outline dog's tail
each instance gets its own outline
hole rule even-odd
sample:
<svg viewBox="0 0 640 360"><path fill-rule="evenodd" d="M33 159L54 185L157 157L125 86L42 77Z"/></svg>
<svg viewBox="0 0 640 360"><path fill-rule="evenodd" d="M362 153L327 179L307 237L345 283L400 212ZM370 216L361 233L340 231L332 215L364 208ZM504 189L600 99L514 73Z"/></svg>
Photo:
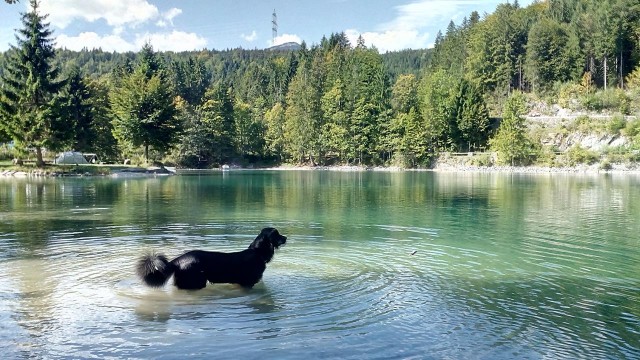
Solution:
<svg viewBox="0 0 640 360"><path fill-rule="evenodd" d="M137 264L136 269L137 274L146 285L153 287L162 287L175 271L176 267L173 263L169 262L165 256L161 254L150 253L141 257Z"/></svg>

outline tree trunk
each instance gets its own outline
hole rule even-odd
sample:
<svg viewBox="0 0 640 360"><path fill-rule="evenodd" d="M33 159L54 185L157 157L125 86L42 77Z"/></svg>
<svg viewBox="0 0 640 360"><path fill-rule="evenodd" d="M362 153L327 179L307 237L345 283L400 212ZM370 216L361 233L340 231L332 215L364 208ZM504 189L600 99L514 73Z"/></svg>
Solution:
<svg viewBox="0 0 640 360"><path fill-rule="evenodd" d="M147 144L144 145L144 151L145 161L148 165L149 160L148 155L149 145Z"/></svg>
<svg viewBox="0 0 640 360"><path fill-rule="evenodd" d="M607 88L607 58L605 55L604 60L604 89L606 92Z"/></svg>
<svg viewBox="0 0 640 360"><path fill-rule="evenodd" d="M44 163L43 158L42 151L41 147L36 147L36 167L40 168L44 167Z"/></svg>

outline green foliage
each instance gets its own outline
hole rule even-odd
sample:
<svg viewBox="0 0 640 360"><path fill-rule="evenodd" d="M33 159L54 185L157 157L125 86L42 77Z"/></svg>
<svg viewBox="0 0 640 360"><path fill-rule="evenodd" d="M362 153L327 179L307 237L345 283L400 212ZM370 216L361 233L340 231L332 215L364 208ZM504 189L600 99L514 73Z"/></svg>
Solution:
<svg viewBox="0 0 640 360"><path fill-rule="evenodd" d="M152 147L161 153L168 151L173 144L177 142L181 128L176 116L176 112L169 83L161 61L149 46L145 46L140 55L140 59L131 73L125 74L123 78L118 80L110 95L110 99L114 117L112 122L114 137L122 144L144 148L145 160L149 161L149 148Z"/></svg>
<svg viewBox="0 0 640 360"><path fill-rule="evenodd" d="M578 38L566 24L562 24L550 19L543 18L531 27L528 37L525 72L526 76L531 82L534 89L543 90L550 87L556 82L575 81L581 75L580 58Z"/></svg>
<svg viewBox="0 0 640 360"><path fill-rule="evenodd" d="M426 139L430 151L440 151L452 148L454 140L459 138L455 108L457 83L453 77L443 70L439 70L424 78L420 90L420 106L422 110L423 122L426 129L425 131Z"/></svg>
<svg viewBox="0 0 640 360"><path fill-rule="evenodd" d="M546 146L540 148L537 155L535 160L535 164L539 166L553 167L557 167L560 165L558 161L557 157L553 148Z"/></svg>
<svg viewBox="0 0 640 360"><path fill-rule="evenodd" d="M492 165L491 153L481 153L483 154L473 155L470 161L470 165L480 167L487 167Z"/></svg>
<svg viewBox="0 0 640 360"><path fill-rule="evenodd" d="M459 148L471 151L484 147L488 141L489 133L489 113L482 94L478 85L467 81L463 79L458 86L458 92L455 99L455 109L456 125L458 129L459 139L452 139L457 142Z"/></svg>
<svg viewBox="0 0 640 360"><path fill-rule="evenodd" d="M626 124L627 122L623 116L617 115L618 116L614 116L606 122L605 126L608 134L616 135L620 133L624 128L625 130Z"/></svg>
<svg viewBox="0 0 640 360"><path fill-rule="evenodd" d="M58 70L52 66L55 55L51 30L45 22L47 16L39 14L39 2L35 0L30 0L31 12L22 15L22 28L17 30L17 38L18 46L13 46L7 61L7 65L2 74L2 86L0 86L0 117L2 121L2 132L9 135L20 146L36 148L36 166L43 167L42 148L56 149L60 147L60 143L66 141L73 133L68 131L70 127L64 122L61 100L58 94L63 84L58 78Z"/></svg>
<svg viewBox="0 0 640 360"><path fill-rule="evenodd" d="M640 120L638 119L632 119L634 120L626 121L624 129L621 129L621 133L626 136L632 138L638 136L640 133Z"/></svg>
<svg viewBox="0 0 640 360"><path fill-rule="evenodd" d="M285 111L281 103L278 102L270 109L265 113L264 119L266 128L265 133L266 150L268 156L274 156L281 161L285 154Z"/></svg>
<svg viewBox="0 0 640 360"><path fill-rule="evenodd" d="M577 145L570 148L566 153L569 166L575 166L581 164L585 164L590 165L596 163L599 159L598 154L593 151L584 148L578 145Z"/></svg>
<svg viewBox="0 0 640 360"><path fill-rule="evenodd" d="M145 151L160 157L177 141L172 157L179 165L211 166L228 161L262 158L322 164L328 161L371 165L391 162L412 167L426 165L440 150L467 151L484 148L490 133L488 115L497 116L505 108L502 125L490 145L500 150L502 163L524 163L536 152L535 142L523 135L522 114L517 108L506 113L507 97L517 89L548 97L566 108L627 114L640 110L640 70L636 70L640 59L640 12L637 0L552 0L521 7L517 2L500 4L494 13L482 16L473 12L459 24L452 23L437 36L434 49L379 54L375 48L367 48L362 37L352 46L344 33L331 34L317 45L290 52L236 49L224 51L208 50L157 54L147 44L137 53L112 53L99 50L70 51L60 49L55 57L49 42L36 54L45 55L51 71L48 80L51 86L43 103L31 111L16 112L18 104L14 83L29 79L21 65L29 59L19 57L26 38L23 30L20 45L0 56L1 92L0 141L16 140L21 147L44 146L51 149L70 147L96 152L112 159ZM608 122L584 119L569 127L586 131L638 133L620 117ZM52 88L63 85L53 69L62 69L70 77L62 93ZM625 86L630 90L626 94L612 85ZM546 163L544 150L537 155Z"/></svg>
<svg viewBox="0 0 640 360"><path fill-rule="evenodd" d="M258 156L262 156L264 147L264 127L262 122L256 120L253 114L252 110L248 104L241 101L236 101L234 104L234 128L235 132L234 141L236 148L236 152L241 156L245 157Z"/></svg>
<svg viewBox="0 0 640 360"><path fill-rule="evenodd" d="M620 112L623 114L629 114L631 107L631 101L622 89L608 89L585 95L581 100L583 108L592 111L599 111L608 110Z"/></svg>
<svg viewBox="0 0 640 360"><path fill-rule="evenodd" d="M234 158L235 156L235 138L236 134L234 106L233 100L231 96L230 89L221 83L218 83L206 91L202 104L197 109L197 121L200 125L195 129L198 133L197 136L204 136L204 142L202 152L204 158L207 162L215 164L222 164Z"/></svg>
<svg viewBox="0 0 640 360"><path fill-rule="evenodd" d="M566 82L568 83L558 83L560 88L556 91L557 95L557 100L558 104L564 108L568 108L570 109L577 110L579 106L579 100L587 94L587 89L580 84L572 83Z"/></svg>
<svg viewBox="0 0 640 360"><path fill-rule="evenodd" d="M514 92L506 102L501 123L497 133L490 141L491 148L498 153L498 163L505 165L518 165L526 162L531 152L531 143L527 137L524 121L522 115L526 113L526 103L524 95L519 92Z"/></svg>
<svg viewBox="0 0 640 360"><path fill-rule="evenodd" d="M73 138L69 139L69 144L65 144L61 140L60 145L68 145L72 150L83 152L89 152L93 151L93 147L91 143L96 137L95 129L92 125L92 121L94 116L92 112L92 106L90 102L91 94L88 87L81 76L78 68L72 68L70 72L67 76L67 81L60 94L63 105L63 115L67 120L67 125L72 131Z"/></svg>

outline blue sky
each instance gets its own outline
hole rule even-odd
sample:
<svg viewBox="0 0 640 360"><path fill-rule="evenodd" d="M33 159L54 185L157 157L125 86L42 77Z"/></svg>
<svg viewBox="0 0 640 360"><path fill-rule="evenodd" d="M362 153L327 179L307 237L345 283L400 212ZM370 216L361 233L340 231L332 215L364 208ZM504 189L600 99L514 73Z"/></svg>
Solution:
<svg viewBox="0 0 640 360"><path fill-rule="evenodd" d="M318 43L323 35L345 31L352 42L361 34L367 46L375 45L381 52L431 47L439 29L444 31L451 20L458 24L474 10L482 15L493 11L498 4L507 1L480 0L218 0L41 0L41 11L47 13L56 39L56 46L76 50L87 48L101 48L108 51L138 51L145 42L150 42L156 51L200 50L204 48L221 50L231 48L260 49L289 41ZM8 50L10 44L15 44L14 30L20 27L20 13L28 10L28 0L21 0L20 4L10 5L0 1L0 51ZM278 19L278 37L273 40L271 21L274 8ZM522 7L529 5L533 0L518 1Z"/></svg>

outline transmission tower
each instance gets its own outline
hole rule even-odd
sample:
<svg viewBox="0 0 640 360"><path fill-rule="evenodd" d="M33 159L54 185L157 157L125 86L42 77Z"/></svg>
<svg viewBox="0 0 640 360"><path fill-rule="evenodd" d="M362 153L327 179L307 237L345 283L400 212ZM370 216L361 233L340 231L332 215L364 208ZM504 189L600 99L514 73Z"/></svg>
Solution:
<svg viewBox="0 0 640 360"><path fill-rule="evenodd" d="M272 15L272 37L274 42L276 38L278 30L277 17L275 10L275 8Z"/></svg>

